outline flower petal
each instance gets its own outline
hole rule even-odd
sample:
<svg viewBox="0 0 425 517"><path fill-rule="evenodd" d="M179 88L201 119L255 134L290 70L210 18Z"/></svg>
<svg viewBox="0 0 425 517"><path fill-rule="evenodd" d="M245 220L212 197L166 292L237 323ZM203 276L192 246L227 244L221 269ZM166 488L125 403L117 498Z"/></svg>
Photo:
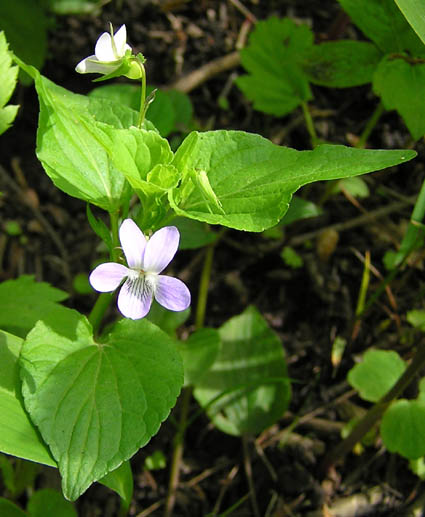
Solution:
<svg viewBox="0 0 425 517"><path fill-rule="evenodd" d="M167 226L154 233L147 243L143 261L143 269L148 272L160 273L170 262L174 256L178 248L180 237L178 229L173 226Z"/></svg>
<svg viewBox="0 0 425 517"><path fill-rule="evenodd" d="M119 63L117 64L100 63L94 55L88 57L84 59L78 63L75 70L79 73L85 74L86 73L95 73L108 74L112 72L117 69L120 65Z"/></svg>
<svg viewBox="0 0 425 517"><path fill-rule="evenodd" d="M100 292L110 292L115 290L119 285L123 279L123 278L127 276L129 271L128 268L121 264L109 262L111 263L107 263L101 264L93 270L89 277L89 281L94 289Z"/></svg>
<svg viewBox="0 0 425 517"><path fill-rule="evenodd" d="M119 58L123 57L125 53L127 47L131 49L126 43L127 36L125 23L120 28L115 34L114 36L114 40L117 52Z"/></svg>
<svg viewBox="0 0 425 517"><path fill-rule="evenodd" d="M120 227L119 234L120 241L129 267L138 269L142 269L143 259L147 242L144 235L137 225L130 218L123 221Z"/></svg>
<svg viewBox="0 0 425 517"><path fill-rule="evenodd" d="M105 31L98 39L95 46L95 54L98 60L104 62L112 62L117 60L113 51L112 44L111 35Z"/></svg>
<svg viewBox="0 0 425 517"><path fill-rule="evenodd" d="M153 286L144 280L147 279L142 275L138 275L133 278L128 278L122 287L119 294L117 303L120 311L125 317L132 319L139 319L144 317L149 311L151 306L153 295Z"/></svg>
<svg viewBox="0 0 425 517"><path fill-rule="evenodd" d="M191 302L191 295L189 290L185 284L180 280L176 278L162 275L159 275L157 279L157 283L155 291L155 298L161 305L170 310L175 311L181 311L187 309Z"/></svg>

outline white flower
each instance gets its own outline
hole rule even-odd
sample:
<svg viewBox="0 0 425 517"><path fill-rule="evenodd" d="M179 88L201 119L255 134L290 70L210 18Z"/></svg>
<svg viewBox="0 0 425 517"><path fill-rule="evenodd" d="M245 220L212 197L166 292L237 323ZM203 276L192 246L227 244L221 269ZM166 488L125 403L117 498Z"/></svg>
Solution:
<svg viewBox="0 0 425 517"><path fill-rule="evenodd" d="M126 43L127 35L126 30L126 26L122 25L114 35L111 24L111 33L104 32L98 39L95 46L95 54L83 59L76 67L76 71L83 74L88 73L93 73L108 74L113 72L119 68L123 61L127 50L132 51L131 47Z"/></svg>
<svg viewBox="0 0 425 517"><path fill-rule="evenodd" d="M121 225L119 232L120 241L127 261L128 267L118 263L109 262L97 266L90 275L89 280L94 289L101 292L111 292L118 288L124 279L123 285L118 296L118 308L125 317L133 319L143 318L149 312L153 298L164 307L173 311L182 311L189 307L191 300L190 292L184 283L178 279L160 274L170 262L174 256L178 247L180 236L178 229L173 226L164 227L154 233L148 241L135 223L130 219L125 219Z"/></svg>

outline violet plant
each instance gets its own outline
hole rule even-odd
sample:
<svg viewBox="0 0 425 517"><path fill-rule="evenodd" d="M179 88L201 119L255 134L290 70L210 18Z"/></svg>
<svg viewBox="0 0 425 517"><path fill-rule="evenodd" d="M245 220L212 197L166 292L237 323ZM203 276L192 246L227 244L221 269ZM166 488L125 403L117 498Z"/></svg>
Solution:
<svg viewBox="0 0 425 517"><path fill-rule="evenodd" d="M273 144L261 136L240 131L192 131L174 152L149 119L144 56L132 53L124 27L99 36L94 53L77 64L77 73L102 73L101 80L122 76L141 82L141 100L139 112L103 97L78 95L59 87L0 44L2 71L13 85L16 81L16 67L11 66L11 57L34 81L40 105L36 153L44 169L58 189L87 203L89 224L108 249L109 261L97 266L90 275L91 286L101 293L88 316L59 304L68 294L26 277L0 285L0 299L13 300L0 315L2 352L0 406L7 418L0 423L0 450L15 456L59 468L65 498L75 501L94 481L100 481L118 492L127 505L131 499L131 472L128 460L149 441L169 414L184 386L182 405L184 415L191 392L219 429L236 436L259 432L280 419L290 401L290 383L281 342L254 306L224 323L219 329L205 328L208 285L214 249L225 227L257 233L278 224L288 210L294 191L311 182L348 178L407 162L417 154L411 150L367 150L327 144L308 151L299 151ZM177 252L179 240L176 218L206 230L209 238L194 316L196 329L185 342L177 339L175 330L189 316L190 292L182 280L162 274ZM90 204L107 212L110 225L93 215ZM166 309L156 319L153 298ZM118 290L118 313L111 305L114 290ZM187 420L183 417L178 436L183 436ZM27 309L31 296L39 302ZM172 472L180 441L176 441ZM5 105L11 92L0 98ZM176 487L171 480L169 498ZM244 368L244 361L256 367Z"/></svg>
<svg viewBox="0 0 425 517"><path fill-rule="evenodd" d="M177 251L180 235L176 227L172 226L164 227L154 233L148 242L132 219L126 219L120 226L119 234L122 247L129 267L113 262L101 264L91 273L89 280L94 289L100 292L110 292L116 290L124 279L125 281L120 290L117 303L120 311L125 318L138 319L145 317L149 311L154 297L159 304L171 311L183 311L189 307L191 299L190 292L182 281L168 276L159 275L168 265Z"/></svg>

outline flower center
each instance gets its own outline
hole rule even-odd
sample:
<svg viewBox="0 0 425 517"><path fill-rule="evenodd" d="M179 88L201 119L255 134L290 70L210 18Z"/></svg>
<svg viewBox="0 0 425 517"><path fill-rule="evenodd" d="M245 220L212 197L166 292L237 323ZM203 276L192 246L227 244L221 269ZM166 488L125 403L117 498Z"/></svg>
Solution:
<svg viewBox="0 0 425 517"><path fill-rule="evenodd" d="M130 281L134 281L138 279L140 277L144 276L144 272L142 270L130 268L129 267L127 276Z"/></svg>

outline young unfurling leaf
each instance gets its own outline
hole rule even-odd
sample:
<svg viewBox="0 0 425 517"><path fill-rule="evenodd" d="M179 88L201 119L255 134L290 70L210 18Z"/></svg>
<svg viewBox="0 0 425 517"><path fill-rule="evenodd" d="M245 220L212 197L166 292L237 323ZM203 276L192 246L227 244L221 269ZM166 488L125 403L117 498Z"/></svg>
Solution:
<svg viewBox="0 0 425 517"><path fill-rule="evenodd" d="M222 204L216 195L210 184L206 170L194 170L191 177L193 181L196 186L200 191L203 198L207 206L208 212L212 213L210 205L211 203L218 209L220 213L225 214L225 213L222 207Z"/></svg>

